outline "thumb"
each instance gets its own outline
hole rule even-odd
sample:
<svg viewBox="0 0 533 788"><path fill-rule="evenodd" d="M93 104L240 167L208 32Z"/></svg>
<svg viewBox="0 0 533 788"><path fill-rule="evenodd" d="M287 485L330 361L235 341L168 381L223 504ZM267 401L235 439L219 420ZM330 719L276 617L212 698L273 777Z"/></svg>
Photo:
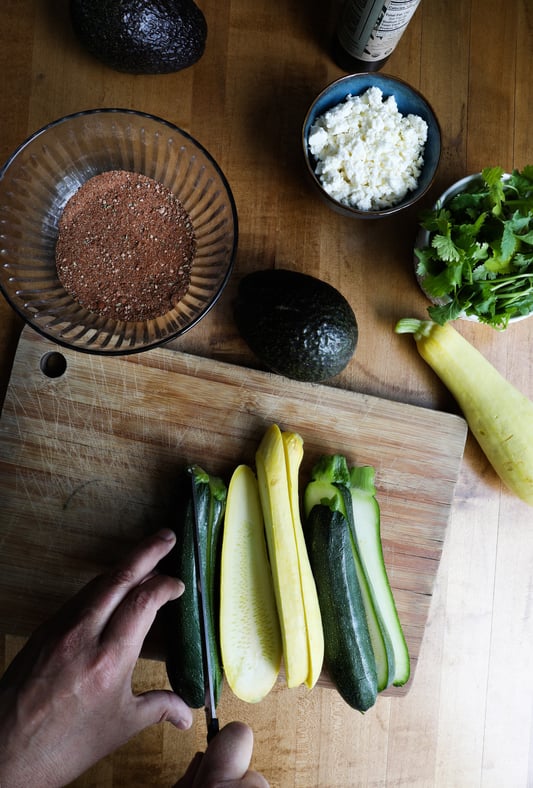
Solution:
<svg viewBox="0 0 533 788"><path fill-rule="evenodd" d="M195 785L214 785L221 783L240 780L245 776L249 768L253 750L253 733L250 727L240 722L233 722L226 725L214 738L210 743L201 761L196 778Z"/></svg>
<svg viewBox="0 0 533 788"><path fill-rule="evenodd" d="M139 731L149 726L166 720L179 729L184 730L191 727L193 720L192 710L181 698L172 691L162 690L151 690L136 696L136 719Z"/></svg>

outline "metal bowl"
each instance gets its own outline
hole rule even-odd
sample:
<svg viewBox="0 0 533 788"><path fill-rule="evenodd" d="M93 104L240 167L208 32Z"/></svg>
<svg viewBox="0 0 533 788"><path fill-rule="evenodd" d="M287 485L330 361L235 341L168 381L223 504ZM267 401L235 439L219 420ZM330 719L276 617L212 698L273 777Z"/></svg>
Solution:
<svg viewBox="0 0 533 788"><path fill-rule="evenodd" d="M301 139L306 166L312 181L321 196L330 207L346 216L362 219L375 219L389 216L412 206L423 197L432 184L439 164L441 151L441 135L439 123L429 103L418 91L403 81L384 74L376 73L360 73L342 77L326 87L312 103L306 115L303 125ZM359 96L372 87L377 87L382 91L384 99L394 95L399 112L403 115L415 114L422 118L428 125L428 133L424 153L424 161L417 186L395 205L375 210L362 210L338 201L328 193L316 172L317 163L309 149L309 137L310 131L318 117L344 101L349 96Z"/></svg>
<svg viewBox="0 0 533 788"><path fill-rule="evenodd" d="M38 332L61 345L85 352L111 355L134 353L154 347L180 336L197 324L214 305L225 287L233 266L238 234L237 214L231 190L222 171L209 153L188 134L165 120L140 112L122 109L95 109L70 115L54 121L35 133L14 152L0 172L0 289L13 308ZM62 286L56 273L55 254L59 219L68 200L91 177L114 168L141 173L163 184L181 201L192 221L197 247L191 270L191 280L188 292L171 310L159 317L143 321L121 321L103 317L81 306Z"/></svg>
<svg viewBox="0 0 533 788"><path fill-rule="evenodd" d="M464 177L450 185L438 198L432 207L433 210L438 210L446 206L456 195L473 190L482 180L482 174L479 172ZM446 305L451 300L448 298L437 298L430 295L425 289L423 283L423 279L418 273L418 259L415 253L413 261L415 274L419 287L431 303L438 306ZM431 232L420 226L415 241L415 249L423 249L428 247L431 242ZM475 322L480 322L479 317L475 314L463 312L459 315L459 319ZM533 313L529 313L522 315L517 315L509 319L509 324L515 323L530 317ZM503 182L510 177L510 173L503 173L502 178Z"/></svg>

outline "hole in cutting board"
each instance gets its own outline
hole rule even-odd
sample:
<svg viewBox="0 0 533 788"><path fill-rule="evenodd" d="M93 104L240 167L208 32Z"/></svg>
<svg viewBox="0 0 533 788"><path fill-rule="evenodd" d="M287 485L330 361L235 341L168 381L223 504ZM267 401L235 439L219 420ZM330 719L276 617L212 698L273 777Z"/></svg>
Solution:
<svg viewBox="0 0 533 788"><path fill-rule="evenodd" d="M41 370L48 378L56 378L60 377L65 373L67 366L67 361L62 353L55 351L51 351L42 356L40 363Z"/></svg>

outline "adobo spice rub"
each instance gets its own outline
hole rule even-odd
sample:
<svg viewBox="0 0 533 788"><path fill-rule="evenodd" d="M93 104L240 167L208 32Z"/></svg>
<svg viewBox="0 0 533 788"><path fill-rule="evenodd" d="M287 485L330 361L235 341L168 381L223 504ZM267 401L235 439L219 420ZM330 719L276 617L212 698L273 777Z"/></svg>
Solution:
<svg viewBox="0 0 533 788"><path fill-rule="evenodd" d="M84 307L105 317L126 321L141 321L158 317L169 311L186 293L190 285L191 268L196 249L195 235L189 214L178 199L164 185L142 174L119 170L111 170L92 177L69 200L59 221L59 232L56 248L56 264L58 276L65 289Z"/></svg>

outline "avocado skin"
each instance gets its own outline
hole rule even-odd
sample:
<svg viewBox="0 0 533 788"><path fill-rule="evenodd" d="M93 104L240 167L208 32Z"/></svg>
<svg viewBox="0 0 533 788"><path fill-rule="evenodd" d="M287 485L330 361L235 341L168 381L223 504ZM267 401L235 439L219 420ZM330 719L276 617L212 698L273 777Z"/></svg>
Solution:
<svg viewBox="0 0 533 788"><path fill-rule="evenodd" d="M86 48L92 55L117 71L135 74L159 74L175 72L188 67L198 61L204 52L207 36L207 22L202 12L192 0L111 0L70 0L70 10L72 25L75 33Z"/></svg>
<svg viewBox="0 0 533 788"><path fill-rule="evenodd" d="M332 286L312 276L285 269L274 269L253 272L242 279L239 284L234 313L239 332L250 348L266 367L277 373L296 380L311 382L319 382L335 376L345 368L355 351L358 339L358 328L355 314L345 297Z"/></svg>

